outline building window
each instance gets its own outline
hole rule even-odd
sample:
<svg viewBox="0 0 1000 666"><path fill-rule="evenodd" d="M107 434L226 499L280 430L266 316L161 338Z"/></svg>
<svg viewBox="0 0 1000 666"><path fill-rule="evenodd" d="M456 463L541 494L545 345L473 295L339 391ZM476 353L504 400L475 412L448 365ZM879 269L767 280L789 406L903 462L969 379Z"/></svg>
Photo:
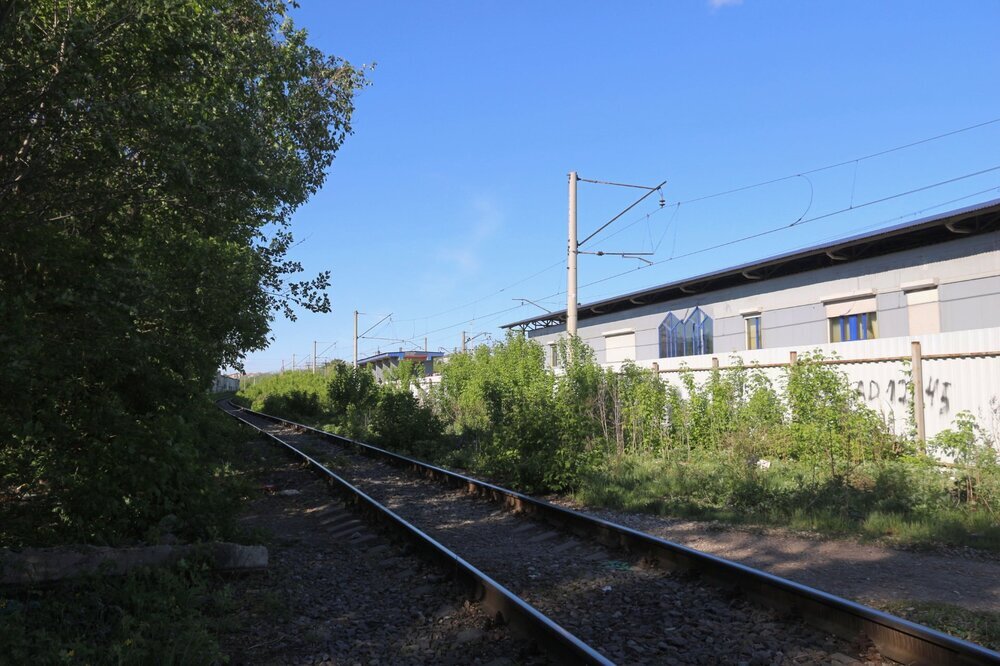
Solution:
<svg viewBox="0 0 1000 666"><path fill-rule="evenodd" d="M746 327L746 345L747 350L756 350L762 348L762 340L761 317L759 314L752 316L745 317Z"/></svg>
<svg viewBox="0 0 1000 666"><path fill-rule="evenodd" d="M697 306L683 321L671 312L659 326L659 345L660 357L676 357L692 355L709 354L713 352L713 321Z"/></svg>
<svg viewBox="0 0 1000 666"><path fill-rule="evenodd" d="M605 339L605 362L610 363L616 363L623 362L627 360L635 360L635 332L630 328L602 333Z"/></svg>
<svg viewBox="0 0 1000 666"><path fill-rule="evenodd" d="M877 318L876 312L863 312L855 314L847 314L830 318L830 342L837 342L874 339L878 337Z"/></svg>
<svg viewBox="0 0 1000 666"><path fill-rule="evenodd" d="M874 339L878 337L877 315L876 314L877 304L874 290L863 292L857 292L824 300L827 318L829 323L829 338L832 343L850 341Z"/></svg>
<svg viewBox="0 0 1000 666"><path fill-rule="evenodd" d="M683 356L683 333L681 329L683 322L671 312L659 327L659 345L660 357L670 357Z"/></svg>
<svg viewBox="0 0 1000 666"><path fill-rule="evenodd" d="M909 334L914 335L939 333L941 329L938 290L936 283L932 283L928 286L921 284L913 286L903 285L907 303Z"/></svg>

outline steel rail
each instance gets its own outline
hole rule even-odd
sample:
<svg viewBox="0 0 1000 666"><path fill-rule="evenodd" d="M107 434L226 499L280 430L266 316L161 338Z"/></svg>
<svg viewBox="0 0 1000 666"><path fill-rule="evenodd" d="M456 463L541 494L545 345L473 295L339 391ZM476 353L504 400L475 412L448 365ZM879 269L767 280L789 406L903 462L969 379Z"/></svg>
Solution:
<svg viewBox="0 0 1000 666"><path fill-rule="evenodd" d="M570 664L587 664L601 666L615 666L613 662L467 561L304 452L247 420L232 410L223 409L232 417L268 437L305 461L317 472L324 476L330 484L343 492L366 514L378 522L387 526L410 542L458 580L470 593L470 599L484 606L495 618L498 614L505 623L520 633L538 641L541 647L560 662ZM278 418L247 410L230 402L234 409L247 412L275 422L282 422ZM308 427L296 424L290 427L300 429Z"/></svg>
<svg viewBox="0 0 1000 666"><path fill-rule="evenodd" d="M234 404L237 408L265 419L325 438L347 443L366 454L410 467L421 474L504 504L516 511L533 515L551 524L587 538L595 538L605 545L624 549L667 569L697 572L725 588L738 589L750 598L775 609L796 614L813 626L848 640L866 636L884 656L903 663L932 666L1000 665L1000 653L924 626L826 592L577 511L572 510L353 439L314 428L289 420L240 407Z"/></svg>

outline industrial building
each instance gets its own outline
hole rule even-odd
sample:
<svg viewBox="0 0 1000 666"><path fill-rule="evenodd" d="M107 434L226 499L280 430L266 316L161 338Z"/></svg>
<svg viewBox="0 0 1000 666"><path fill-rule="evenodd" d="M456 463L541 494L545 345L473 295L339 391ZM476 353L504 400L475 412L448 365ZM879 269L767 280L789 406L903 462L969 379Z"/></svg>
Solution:
<svg viewBox="0 0 1000 666"><path fill-rule="evenodd" d="M1000 199L817 246L579 306L578 336L593 348L599 363L614 365L629 359L669 374L683 367L707 369L736 355L745 363L774 364L792 353L818 349L828 356L854 359L859 367L845 367L852 379L872 359L871 371L904 373L901 363L891 368L884 365L908 355L912 341L923 341L925 354L958 359L964 354L983 360L974 389L968 381L968 400L957 401L972 412L990 411L988 400L1000 394L1000 366L996 366L1000 347ZM555 342L565 335L566 312L562 311L506 324L548 347L548 363L556 364ZM884 387L870 391L865 379L857 379L875 407L900 419L899 397L894 385L888 405ZM946 382L951 391L947 410L928 421L928 435L948 425L956 410L954 382Z"/></svg>

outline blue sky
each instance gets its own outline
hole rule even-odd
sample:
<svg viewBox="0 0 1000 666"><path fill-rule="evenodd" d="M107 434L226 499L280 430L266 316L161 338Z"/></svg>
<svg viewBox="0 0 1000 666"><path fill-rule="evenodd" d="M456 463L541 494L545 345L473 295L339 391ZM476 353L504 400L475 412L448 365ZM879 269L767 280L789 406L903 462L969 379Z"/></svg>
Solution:
<svg viewBox="0 0 1000 666"><path fill-rule="evenodd" d="M304 0L292 16L315 46L359 65L378 63L357 100L354 133L339 152L323 189L294 215L295 255L309 273L332 270L332 313L275 320L271 347L247 356L247 371L274 370L309 356L315 339L322 357L352 358L353 310L360 309L362 331L392 313L360 346L361 355L393 349L459 347L461 331L501 338L500 325L543 312L514 298L529 298L552 310L565 309L568 171L585 178L651 185L667 180L662 210L655 194L582 249L655 252L649 267L632 258L581 256L580 301L584 303L1000 196L1000 169L870 205L872 201L999 166L1000 113L999 3L706 1L605 3L421 2L344 2ZM637 190L580 184L579 235L583 238L637 198ZM803 223L761 238L685 257L691 252L802 219ZM982 123L981 127L867 159L858 158ZM699 201L705 195L788 176L772 184ZM844 166L799 175L841 161Z"/></svg>

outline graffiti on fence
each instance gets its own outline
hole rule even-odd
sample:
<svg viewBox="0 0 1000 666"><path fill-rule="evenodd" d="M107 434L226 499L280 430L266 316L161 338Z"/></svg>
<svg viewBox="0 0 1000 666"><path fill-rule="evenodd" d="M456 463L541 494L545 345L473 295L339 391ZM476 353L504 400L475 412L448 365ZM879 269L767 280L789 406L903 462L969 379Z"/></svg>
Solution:
<svg viewBox="0 0 1000 666"><path fill-rule="evenodd" d="M868 402L884 401L890 405L897 403L905 404L910 400L909 389L911 382L905 379L891 379L881 382L873 379L866 381L861 379L855 383L855 389L862 398ZM937 399L939 414L944 415L950 413L950 400L948 393L952 383L929 376L923 389L925 400L925 409L933 407Z"/></svg>
<svg viewBox="0 0 1000 666"><path fill-rule="evenodd" d="M931 377L928 381L927 386L924 392L929 406L933 406L936 396L940 405L939 410L940 415L947 414L950 410L950 400L948 397L948 390L952 383L946 382Z"/></svg>

